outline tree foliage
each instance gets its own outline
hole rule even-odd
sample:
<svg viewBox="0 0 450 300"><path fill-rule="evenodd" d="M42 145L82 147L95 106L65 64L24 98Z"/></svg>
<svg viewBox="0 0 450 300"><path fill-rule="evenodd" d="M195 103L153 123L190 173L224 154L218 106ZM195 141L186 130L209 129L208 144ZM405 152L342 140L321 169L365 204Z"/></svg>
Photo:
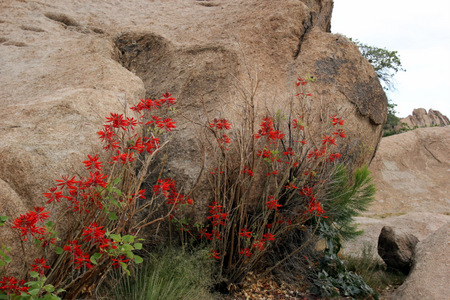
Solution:
<svg viewBox="0 0 450 300"><path fill-rule="evenodd" d="M383 87L387 91L395 90L395 85L393 80L393 76L400 71L407 71L402 68L402 64L397 51L391 51L385 48L380 48L361 43L360 41L350 39L358 46L361 53L369 62L373 67ZM383 129L385 133L384 136L395 133L395 128L399 123L399 119L396 115L395 106L398 106L390 99L388 99L387 114L387 119Z"/></svg>
<svg viewBox="0 0 450 300"><path fill-rule="evenodd" d="M385 48L380 48L361 43L361 42L355 39L353 42L358 46L361 53L369 62L373 66L375 71L385 90L394 90L395 86L393 81L393 77L398 71L407 71L402 68L402 64L399 56L397 51L391 51Z"/></svg>

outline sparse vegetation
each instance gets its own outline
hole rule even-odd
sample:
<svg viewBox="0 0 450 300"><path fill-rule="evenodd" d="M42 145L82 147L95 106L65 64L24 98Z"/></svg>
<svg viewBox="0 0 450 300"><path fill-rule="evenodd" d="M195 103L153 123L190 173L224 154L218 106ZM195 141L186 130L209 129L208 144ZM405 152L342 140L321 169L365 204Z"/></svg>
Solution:
<svg viewBox="0 0 450 300"><path fill-rule="evenodd" d="M375 251L372 247L365 245L360 255L356 256L348 256L344 258L348 270L354 272L363 278L366 283L371 287L381 293L387 290L390 290L402 284L407 277L399 271L392 269L387 269L386 266L379 258L377 260Z"/></svg>

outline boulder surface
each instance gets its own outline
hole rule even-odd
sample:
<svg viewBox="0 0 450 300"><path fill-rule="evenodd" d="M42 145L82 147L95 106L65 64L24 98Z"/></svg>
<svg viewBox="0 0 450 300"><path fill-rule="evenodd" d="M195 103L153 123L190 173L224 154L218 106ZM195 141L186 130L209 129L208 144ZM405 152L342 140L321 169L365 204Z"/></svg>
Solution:
<svg viewBox="0 0 450 300"><path fill-rule="evenodd" d="M427 299L434 300L447 299L450 291L448 284L448 280L450 277L450 258L448 250L450 246L450 221L432 234L426 239L418 244L416 248L416 252L412 269L410 274L406 280L397 290L390 299L401 300L416 300Z"/></svg>

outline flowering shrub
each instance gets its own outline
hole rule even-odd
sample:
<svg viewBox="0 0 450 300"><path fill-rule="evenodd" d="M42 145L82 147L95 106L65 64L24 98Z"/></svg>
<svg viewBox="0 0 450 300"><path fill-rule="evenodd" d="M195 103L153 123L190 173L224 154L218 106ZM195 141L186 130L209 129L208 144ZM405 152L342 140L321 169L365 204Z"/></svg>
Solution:
<svg viewBox="0 0 450 300"><path fill-rule="evenodd" d="M140 263L144 260L134 252L141 250L143 246L137 234L141 228L166 219L170 213L181 205L194 203L190 197L177 192L175 181L169 178L159 178L152 192L141 188L146 178L150 164L162 148L170 139L170 135L176 127L176 122L169 118L158 117L157 112L164 110L165 115L174 111L172 107L177 101L168 93L158 100L144 99L130 109L136 115L132 117L125 114L112 113L107 117L102 129L97 132L106 153L90 155L83 161L86 171L86 176L73 176L65 175L56 180L56 184L43 194L46 200L45 206L38 206L12 221L11 228L19 230L26 265L29 269L28 275L35 280L26 281L5 275L0 281L0 297L21 297L25 299L43 296L46 299L58 299L57 294L63 293L65 299L72 299L91 292L97 286L102 274L111 268L121 268L129 274L128 265L132 263ZM45 256L31 261L27 254L32 242L45 250ZM5 250L10 250L5 247L0 253L2 266L11 261ZM57 230L63 230L67 225L72 228L63 236L58 235ZM60 255L49 265L51 251ZM136 214L145 210L147 217L138 219ZM8 222L6 216L1 216L2 225ZM51 211L60 211L61 215L54 217ZM161 211L161 200L165 201L165 209ZM153 215L160 210L158 219ZM103 161L100 157L107 157Z"/></svg>
<svg viewBox="0 0 450 300"><path fill-rule="evenodd" d="M322 219L326 219L330 216L323 207L327 200L326 192L330 185L331 176L338 165L344 162L338 147L340 141L346 138L345 121L342 116L331 114L327 120L319 121L308 115L307 103L312 100L312 94L306 91L307 84L314 80L310 77L298 79L297 85L299 89L296 101L291 107L297 107L284 115L280 110L273 116L268 115L261 118L259 127L253 131L252 116L248 116L248 123L235 124L224 118L216 118L205 126L217 141L216 146L216 163L211 166L209 181L214 192L214 196L209 205L209 211L204 224L200 225L198 238L210 245L212 258L218 261L221 272L227 279L229 284L240 282L247 273L261 267L269 272L303 249L311 241L299 240L297 247L283 257L273 258L274 250L284 244L294 232L300 230L314 233ZM253 104L250 99L247 103L247 111L252 111ZM320 133L312 129L312 122L321 124L313 127L322 129Z"/></svg>

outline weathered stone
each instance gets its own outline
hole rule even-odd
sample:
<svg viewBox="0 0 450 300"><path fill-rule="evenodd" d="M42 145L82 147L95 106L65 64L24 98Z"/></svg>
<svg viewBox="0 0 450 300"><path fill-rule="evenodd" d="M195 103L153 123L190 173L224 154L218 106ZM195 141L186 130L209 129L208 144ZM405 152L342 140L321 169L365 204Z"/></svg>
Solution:
<svg viewBox="0 0 450 300"><path fill-rule="evenodd" d="M448 182L448 171L450 167L450 152L447 147L450 143L450 126L445 127L420 128L400 134L383 138L376 155L369 168L372 174L377 190L375 200L370 209L370 215L381 216L392 214L401 214L415 212L425 212L441 214L450 214L450 186Z"/></svg>
<svg viewBox="0 0 450 300"><path fill-rule="evenodd" d="M405 118L400 119L399 123L401 124L404 123L411 128L418 127L444 126L450 125L450 121L447 116L443 115L437 110L429 109L428 114L424 108L420 108L418 109L414 109L412 114ZM398 125L400 127L404 125Z"/></svg>
<svg viewBox="0 0 450 300"><path fill-rule="evenodd" d="M407 279L393 294L390 299L394 300L420 300L424 299L435 300L447 299L450 292L450 288L447 281L450 277L450 254L448 250L450 246L450 221L416 246L416 252L412 269Z"/></svg>
<svg viewBox="0 0 450 300"><path fill-rule="evenodd" d="M384 226L381 231L378 241L378 253L388 267L400 270L405 274L409 273L412 263L414 255L414 249L419 240L413 234L395 230L392 227Z"/></svg>

